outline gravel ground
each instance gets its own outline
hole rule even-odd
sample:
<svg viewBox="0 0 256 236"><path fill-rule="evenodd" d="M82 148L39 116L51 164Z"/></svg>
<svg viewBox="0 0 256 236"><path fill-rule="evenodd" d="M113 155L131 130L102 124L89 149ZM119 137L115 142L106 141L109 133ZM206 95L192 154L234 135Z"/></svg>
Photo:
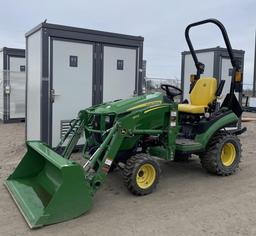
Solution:
<svg viewBox="0 0 256 236"><path fill-rule="evenodd" d="M249 129L246 133L240 136L243 147L243 154L240 168L234 175L227 177L219 177L207 174L201 167L198 158L193 158L186 163L161 162L162 174L157 190L151 195L140 197L132 196L123 185L120 173L117 171L109 175L105 184L97 193L94 199L94 206L90 212L76 219L31 231L2 183L12 171L25 153L24 138L24 123L14 124L0 124L0 220L0 235L56 235L164 235L193 235L197 236L204 235L256 235L256 152L254 148L256 135L256 122L242 123ZM249 116L256 116L249 113Z"/></svg>

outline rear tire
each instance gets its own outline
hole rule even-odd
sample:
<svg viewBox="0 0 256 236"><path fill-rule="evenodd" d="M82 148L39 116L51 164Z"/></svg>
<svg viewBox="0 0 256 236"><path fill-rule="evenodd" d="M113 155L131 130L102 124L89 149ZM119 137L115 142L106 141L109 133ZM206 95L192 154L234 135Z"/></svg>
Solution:
<svg viewBox="0 0 256 236"><path fill-rule="evenodd" d="M146 195L152 193L156 187L158 183L161 171L158 162L148 155L143 153L140 153L128 159L125 166L123 170L123 176L125 185L132 194L142 196L142 195Z"/></svg>
<svg viewBox="0 0 256 236"><path fill-rule="evenodd" d="M229 134L220 133L213 137L208 146L208 150L201 154L200 157L202 167L206 169L210 173L218 175L227 176L233 174L239 166L240 161L241 157L241 144L239 139L237 136Z"/></svg>

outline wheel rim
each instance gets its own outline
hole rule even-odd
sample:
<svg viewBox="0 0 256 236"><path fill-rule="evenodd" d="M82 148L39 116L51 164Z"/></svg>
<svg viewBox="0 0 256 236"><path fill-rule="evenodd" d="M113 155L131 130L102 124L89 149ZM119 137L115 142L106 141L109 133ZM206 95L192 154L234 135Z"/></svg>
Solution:
<svg viewBox="0 0 256 236"><path fill-rule="evenodd" d="M223 165L226 166L231 166L233 163L236 157L236 149L234 145L235 144L229 143L225 143L223 147L221 153L221 160Z"/></svg>
<svg viewBox="0 0 256 236"><path fill-rule="evenodd" d="M153 165L147 163L147 164L142 165L139 169L136 176L136 181L138 186L143 189L146 189L153 185L154 182L156 178L156 171Z"/></svg>

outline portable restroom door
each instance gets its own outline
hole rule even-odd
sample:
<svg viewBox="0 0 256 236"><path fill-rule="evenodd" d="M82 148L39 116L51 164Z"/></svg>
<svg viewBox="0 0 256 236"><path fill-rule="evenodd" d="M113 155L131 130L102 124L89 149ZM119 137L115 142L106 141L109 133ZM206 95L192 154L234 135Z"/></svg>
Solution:
<svg viewBox="0 0 256 236"><path fill-rule="evenodd" d="M52 43L52 120L52 147L56 146L69 127L69 121L77 117L79 111L92 105L92 91L93 69L93 45L86 43L63 41L54 39ZM83 140L81 139L78 144L82 144Z"/></svg>
<svg viewBox="0 0 256 236"><path fill-rule="evenodd" d="M17 57L11 56L7 59L9 59L8 64L9 72L8 70L9 84L9 100L9 107L8 109L10 113L10 118L25 118L25 95L26 75L25 71L26 59L23 57Z"/></svg>
<svg viewBox="0 0 256 236"><path fill-rule="evenodd" d="M111 101L119 99L123 99L132 97L134 93L136 81L136 64L137 50L134 48L125 48L109 46L104 46L103 49L103 102Z"/></svg>
<svg viewBox="0 0 256 236"><path fill-rule="evenodd" d="M224 101L225 97L230 91L231 82L232 76L232 66L229 58L226 58L222 57L221 60L221 80L225 80L225 85L224 85L222 93L218 101L221 105L223 101ZM239 102L239 93L236 92L235 94Z"/></svg>
<svg viewBox="0 0 256 236"><path fill-rule="evenodd" d="M183 63L184 74L182 79L183 87L183 100L188 99L186 100L190 101L190 97L189 93L190 89L190 83L191 85L190 78L191 74L196 74L196 68L192 57L191 54L187 54L186 56L185 54L184 65ZM212 77L213 75L214 56L214 52L203 52L197 54L198 60L204 63L205 65L205 69L204 74L201 75L201 77Z"/></svg>

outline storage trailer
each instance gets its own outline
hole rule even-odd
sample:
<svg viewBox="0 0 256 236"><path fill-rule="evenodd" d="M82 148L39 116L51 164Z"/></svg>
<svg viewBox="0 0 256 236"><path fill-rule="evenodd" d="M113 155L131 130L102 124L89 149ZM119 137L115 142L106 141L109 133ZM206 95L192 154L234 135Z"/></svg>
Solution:
<svg viewBox="0 0 256 236"><path fill-rule="evenodd" d="M5 47L0 50L0 120L4 123L24 121L25 119L25 99L26 69L25 50L23 49L11 48Z"/></svg>
<svg viewBox="0 0 256 236"><path fill-rule="evenodd" d="M76 116L77 111L93 105L115 100L127 98L142 93L143 37L126 35L72 27L46 23L41 23L26 34L27 63L28 73L27 71L26 108L26 140L39 140L43 141L54 148L61 137L63 137L70 125L70 121ZM82 139L79 143L83 143Z"/></svg>

